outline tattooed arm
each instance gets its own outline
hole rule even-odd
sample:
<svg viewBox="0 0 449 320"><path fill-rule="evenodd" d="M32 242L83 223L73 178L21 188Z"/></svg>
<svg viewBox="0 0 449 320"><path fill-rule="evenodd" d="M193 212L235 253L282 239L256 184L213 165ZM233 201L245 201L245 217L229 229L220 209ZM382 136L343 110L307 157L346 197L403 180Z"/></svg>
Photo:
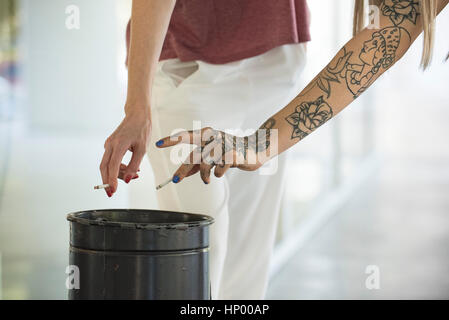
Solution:
<svg viewBox="0 0 449 320"><path fill-rule="evenodd" d="M397 1L387 0L381 2L380 11L380 29L365 29L351 39L337 54L332 60L298 96L289 104L272 117L279 124L275 127L279 132L279 140L278 153L282 152L301 140L338 113L360 95L382 74L404 55L414 41L422 31L421 19L418 19L420 7L417 0ZM438 13L448 4L449 0L439 0L437 9Z"/></svg>
<svg viewBox="0 0 449 320"><path fill-rule="evenodd" d="M199 139L197 153L202 164L186 164L180 167L176 174L180 179L200 171L204 182L208 183L211 168L217 164L214 175L222 176L229 167L237 167L244 170L255 170L268 160L294 145L337 114L359 96L382 74L403 56L422 31L418 0L383 0L380 6L380 29L365 29L349 40L331 61L309 84L304 90L285 107L264 123L260 130L248 137L236 137L208 128L196 132L198 136L206 134L210 139ZM160 141L159 147L171 146L182 142L193 143L194 132L184 133L175 137L167 137ZM437 12L439 12L448 4L449 0L438 0ZM194 158L192 153L190 160Z"/></svg>

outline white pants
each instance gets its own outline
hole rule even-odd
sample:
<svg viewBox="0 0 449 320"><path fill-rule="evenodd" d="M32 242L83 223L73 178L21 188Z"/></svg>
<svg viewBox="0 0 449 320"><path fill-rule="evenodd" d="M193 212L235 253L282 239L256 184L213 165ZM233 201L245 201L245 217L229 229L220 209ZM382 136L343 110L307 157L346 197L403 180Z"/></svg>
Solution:
<svg viewBox="0 0 449 320"><path fill-rule="evenodd" d="M305 64L305 44L292 44L278 47L261 55L238 61L220 65L209 64L201 61L182 62L177 59L161 61L156 74L153 89L152 121L153 125L151 141L148 153L157 185L172 176L180 164L171 162L170 154L174 148L156 149L154 143L163 137L172 134L174 129L192 130L193 121L201 121L201 127L210 126L218 130L251 129L256 130L262 123L292 100L299 92L300 83L299 78ZM215 220L210 231L210 270L212 299L263 299L267 287L269 263L275 237L282 193L285 158L284 154L277 158L277 171L270 175L262 175L259 171L247 172L230 168L222 179L211 175L211 184L205 185L197 174L184 180L178 184L169 184L157 193L160 209L211 215Z"/></svg>

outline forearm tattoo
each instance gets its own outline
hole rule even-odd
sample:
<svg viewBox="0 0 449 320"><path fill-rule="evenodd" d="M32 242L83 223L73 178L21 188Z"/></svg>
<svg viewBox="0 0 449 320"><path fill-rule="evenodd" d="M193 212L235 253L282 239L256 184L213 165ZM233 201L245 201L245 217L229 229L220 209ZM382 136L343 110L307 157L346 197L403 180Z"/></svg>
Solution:
<svg viewBox="0 0 449 320"><path fill-rule="evenodd" d="M401 41L405 34L409 40L410 36L405 28L394 26L392 27L387 27L373 33L370 39L365 41L357 56L354 51L348 51L345 47L341 49L336 58L317 78L314 83L300 96L302 96L309 92L315 85L327 94L327 98L331 98L331 83L345 83L347 88L352 94L354 99L361 95L374 81L380 73L390 68L396 60L396 53L399 47Z"/></svg>
<svg viewBox="0 0 449 320"><path fill-rule="evenodd" d="M327 121L333 116L333 112L331 107L327 103L321 95L316 101L308 102L304 102L295 108L295 112L294 112L285 119L293 128L291 139L298 138L302 139L312 132Z"/></svg>
<svg viewBox="0 0 449 320"><path fill-rule="evenodd" d="M349 91L352 93L354 99L361 95L374 81L383 72L391 67L397 61L397 51L400 46L402 40L410 42L412 38L406 28L399 26L406 21L416 25L418 14L419 5L418 1L408 0L387 0L382 2L381 9L382 14L390 19L393 25L378 30L371 34L369 39L366 40L358 52L349 50L345 47L341 49L337 56L316 78L312 83L303 90L299 97L304 96L316 87L326 94L326 98L330 98L332 94L332 83L344 83Z"/></svg>

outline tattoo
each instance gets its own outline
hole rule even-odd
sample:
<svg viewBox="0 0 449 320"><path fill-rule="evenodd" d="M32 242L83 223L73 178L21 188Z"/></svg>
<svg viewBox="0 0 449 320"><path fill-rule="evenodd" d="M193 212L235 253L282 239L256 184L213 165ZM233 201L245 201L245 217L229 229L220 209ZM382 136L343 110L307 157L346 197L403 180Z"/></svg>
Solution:
<svg viewBox="0 0 449 320"><path fill-rule="evenodd" d="M234 136L236 143L234 147L235 152L240 155L243 155L243 157L246 161L247 157L248 151L248 140L243 137L236 137Z"/></svg>
<svg viewBox="0 0 449 320"><path fill-rule="evenodd" d="M296 107L295 112L288 116L286 119L289 124L293 126L293 130L292 134L291 139L298 138L302 139L331 118L332 118L333 114L332 108L324 100L322 96L315 101L311 102L304 102L300 105Z"/></svg>
<svg viewBox="0 0 449 320"><path fill-rule="evenodd" d="M264 123L256 133L255 136L255 140L253 144L252 142L253 149L256 153L264 151L268 149L270 145L271 131L274 127L276 123L276 121L274 118L270 118Z"/></svg>
<svg viewBox="0 0 449 320"><path fill-rule="evenodd" d="M207 146L213 142L215 141L216 135L214 134L209 137L209 139L203 144L205 145L201 146L201 154L202 154L206 146ZM208 157L202 160L204 161L210 165L212 165L214 164L214 160Z"/></svg>
<svg viewBox="0 0 449 320"><path fill-rule="evenodd" d="M349 59L353 53L352 51L347 53L345 48L342 48L343 52L341 56L337 60L335 64L331 62L316 79L312 84L307 87L299 96L303 96L306 94L316 86L318 86L322 91L326 93L328 99L331 95L331 82L340 83L340 78L344 78L344 74L342 74L343 70L347 65Z"/></svg>
<svg viewBox="0 0 449 320"><path fill-rule="evenodd" d="M345 47L338 53L334 63L332 63L320 74L312 85L303 92L300 96L302 96L309 92L315 85L327 94L328 99L331 95L331 82L340 83L343 79L348 89L353 95L354 99L361 95L375 80L377 74L386 70L392 66L396 60L396 53L404 34L410 38L408 31L401 27L387 27L375 32L371 34L371 39L365 41L357 59L353 51L347 51Z"/></svg>
<svg viewBox="0 0 449 320"><path fill-rule="evenodd" d="M356 51L349 51L345 47L338 53L336 58L297 96L301 97L307 94L313 89L317 87L326 94L328 100L331 96L333 83L345 83L347 88L353 95L354 99L361 95L373 82L377 78L376 75L391 67L396 60L396 53L403 38L408 36L408 41L412 39L407 29L400 26L405 20L416 25L417 19L419 15L419 1L415 0L383 0L381 6L382 14L390 19L393 25L388 27L383 28L371 34L371 38L365 41L357 56Z"/></svg>
<svg viewBox="0 0 449 320"><path fill-rule="evenodd" d="M211 165L217 164L221 167L224 167L226 163L234 163L234 154L238 159L248 160L248 156L250 152L256 154L267 149L270 145L271 130L273 129L276 122L274 118L269 118L257 132L249 136L239 137L221 131L210 129L212 131L204 131L203 136L204 142L202 143L200 148L203 159L201 160ZM203 154L206 149L207 155ZM231 157L230 159L226 159L226 157Z"/></svg>
<svg viewBox="0 0 449 320"><path fill-rule="evenodd" d="M419 15L418 8L419 10L419 2L415 0L384 0L382 7L382 14L390 19L395 26L399 26L405 19L416 25L417 19Z"/></svg>
<svg viewBox="0 0 449 320"><path fill-rule="evenodd" d="M350 51L343 47L332 62L305 88L298 97L304 96L317 86L326 96L328 100L332 94L332 84L344 84L353 95L354 99L361 95L375 80L382 72L390 68L397 59L397 51L404 37L408 37L409 43L411 39L410 33L404 28L400 26L406 19L415 25L418 17L419 2L415 0L384 0L382 6L382 14L392 20L393 26L386 27L372 33L371 38L365 41L357 56L356 51ZM305 137L332 117L333 113L332 109L321 95L315 102L304 102L297 106L294 112L285 119L293 127L292 139Z"/></svg>

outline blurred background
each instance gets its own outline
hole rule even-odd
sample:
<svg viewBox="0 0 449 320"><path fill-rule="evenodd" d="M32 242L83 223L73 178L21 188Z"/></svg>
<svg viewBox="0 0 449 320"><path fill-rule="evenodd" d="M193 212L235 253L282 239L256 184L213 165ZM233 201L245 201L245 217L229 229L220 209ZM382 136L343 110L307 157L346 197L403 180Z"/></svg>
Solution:
<svg viewBox="0 0 449 320"><path fill-rule="evenodd" d="M449 63L443 63L449 49L446 33L449 28L449 12L448 8L438 17L436 43L433 64L427 72L418 70L422 38L418 39L408 53L365 94L335 118L291 150L287 185L280 218L267 299L449 299L449 279L446 275L449 265L449 101L447 94L449 79ZM143 160L141 179L130 186L120 185L117 195L109 200L103 192L93 192L92 187L101 181L98 168L103 151L103 142L121 121L126 92L125 45L125 27L130 15L130 0L0 0L0 299L65 299L67 295L65 285L69 235L66 213L99 208L157 208L153 178L148 162ZM312 17L312 41L308 47L308 64L302 80L305 86L351 36L353 3L349 0L309 0ZM80 25L67 24L67 18L79 12Z"/></svg>

